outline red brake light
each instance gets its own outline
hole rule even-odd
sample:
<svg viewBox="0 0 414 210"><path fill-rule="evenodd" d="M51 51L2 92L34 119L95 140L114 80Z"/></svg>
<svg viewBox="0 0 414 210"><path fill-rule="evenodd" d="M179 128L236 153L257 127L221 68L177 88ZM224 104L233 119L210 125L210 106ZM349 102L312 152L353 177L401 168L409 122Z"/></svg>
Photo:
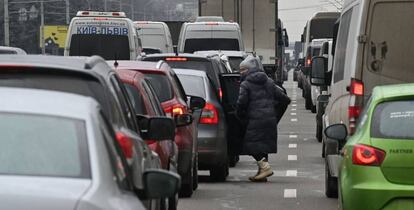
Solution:
<svg viewBox="0 0 414 210"><path fill-rule="evenodd" d="M380 166L385 158L386 153L382 150L372 147L358 144L353 147L353 153L352 158L353 164L357 165L372 166Z"/></svg>
<svg viewBox="0 0 414 210"><path fill-rule="evenodd" d="M133 140L128 136L121 132L117 132L116 135L116 139L118 142L123 152L123 153L127 159L132 159L134 151L133 146L134 148Z"/></svg>
<svg viewBox="0 0 414 210"><path fill-rule="evenodd" d="M120 13L116 12L114 12L113 11L112 16L120 16Z"/></svg>
<svg viewBox="0 0 414 210"><path fill-rule="evenodd" d="M86 11L85 11L81 13L83 14L81 15L89 15L90 13Z"/></svg>
<svg viewBox="0 0 414 210"><path fill-rule="evenodd" d="M221 88L219 88L219 97L221 101L223 97L223 93Z"/></svg>
<svg viewBox="0 0 414 210"><path fill-rule="evenodd" d="M351 82L350 89L350 93L357 96L363 96L364 94L364 86L363 82L355 79L352 79Z"/></svg>
<svg viewBox="0 0 414 210"><path fill-rule="evenodd" d="M206 25L219 25L219 23L215 22L210 22L206 23Z"/></svg>
<svg viewBox="0 0 414 210"><path fill-rule="evenodd" d="M201 115L200 122L202 124L218 124L219 119L218 112L216 108L213 104L207 103L206 103Z"/></svg>
<svg viewBox="0 0 414 210"><path fill-rule="evenodd" d="M349 134L351 134L351 135L355 133L357 124L357 121L360 115L361 109L361 107L357 106L349 106L348 108L349 126Z"/></svg>
<svg viewBox="0 0 414 210"><path fill-rule="evenodd" d="M187 61L187 58L173 57L168 57L170 58L166 58L166 61Z"/></svg>
<svg viewBox="0 0 414 210"><path fill-rule="evenodd" d="M108 18L100 17L96 17L98 18L94 18L94 20L110 20Z"/></svg>

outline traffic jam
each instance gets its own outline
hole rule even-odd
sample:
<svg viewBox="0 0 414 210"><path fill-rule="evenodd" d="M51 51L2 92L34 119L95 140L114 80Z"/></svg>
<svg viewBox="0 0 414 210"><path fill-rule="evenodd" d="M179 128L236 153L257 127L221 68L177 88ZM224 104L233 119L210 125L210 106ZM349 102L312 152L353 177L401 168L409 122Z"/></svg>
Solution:
<svg viewBox="0 0 414 210"><path fill-rule="evenodd" d="M319 2L315 7L296 7L278 10L278 1L248 3L237 0L224 4L199 1L195 19L180 22L162 21L145 13L145 19L137 19L128 11L105 9L80 8L75 11L69 9L64 41L53 38L56 43L64 42L64 47L51 51L52 42L41 43L42 53L36 52L10 37L12 16L6 18L12 5L23 3L4 0L4 28L4 46L0 46L0 209L74 209L79 210L102 209L149 209L154 210L177 209L282 209L405 210L414 209L414 77L409 56L414 54L414 11L414 0L352 0ZM279 13L310 9L316 10L308 19L300 22L297 37L288 34L293 22L277 18ZM31 39L38 46L45 34L42 30L40 37L34 33ZM321 5L341 5L331 10L320 10Z"/></svg>

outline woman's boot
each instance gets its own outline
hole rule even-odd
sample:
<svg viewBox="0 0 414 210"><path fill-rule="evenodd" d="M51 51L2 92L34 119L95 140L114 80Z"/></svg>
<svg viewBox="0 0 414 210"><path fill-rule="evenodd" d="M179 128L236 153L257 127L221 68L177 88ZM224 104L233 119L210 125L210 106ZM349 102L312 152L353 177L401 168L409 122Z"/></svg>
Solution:
<svg viewBox="0 0 414 210"><path fill-rule="evenodd" d="M266 159L264 157L262 160L257 162L259 169L258 173L254 177L250 177L249 179L254 182L260 182L267 181L267 179L266 178L273 175L273 171L270 166L270 165Z"/></svg>

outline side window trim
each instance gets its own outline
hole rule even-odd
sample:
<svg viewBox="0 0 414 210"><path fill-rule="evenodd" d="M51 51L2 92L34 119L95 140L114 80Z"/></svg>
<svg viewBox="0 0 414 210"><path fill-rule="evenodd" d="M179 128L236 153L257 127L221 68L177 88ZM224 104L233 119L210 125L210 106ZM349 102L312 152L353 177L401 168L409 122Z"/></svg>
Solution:
<svg viewBox="0 0 414 210"><path fill-rule="evenodd" d="M346 54L346 50L349 40L351 23L352 19L353 11L353 7L346 12L344 14L341 18L339 31L338 42L337 42L335 59L333 77L334 83L340 82L344 79L345 69Z"/></svg>

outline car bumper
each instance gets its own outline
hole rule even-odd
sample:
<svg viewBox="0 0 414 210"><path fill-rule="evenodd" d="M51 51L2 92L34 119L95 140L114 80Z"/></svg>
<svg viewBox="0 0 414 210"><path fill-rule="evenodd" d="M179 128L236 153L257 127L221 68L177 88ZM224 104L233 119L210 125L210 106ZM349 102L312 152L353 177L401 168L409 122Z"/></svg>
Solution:
<svg viewBox="0 0 414 210"><path fill-rule="evenodd" d="M380 168L376 167L356 166L352 166L348 168L349 173L341 175L341 194L344 210L369 210L371 209L380 210L414 209L414 185L405 185L392 183L387 180L383 175Z"/></svg>

